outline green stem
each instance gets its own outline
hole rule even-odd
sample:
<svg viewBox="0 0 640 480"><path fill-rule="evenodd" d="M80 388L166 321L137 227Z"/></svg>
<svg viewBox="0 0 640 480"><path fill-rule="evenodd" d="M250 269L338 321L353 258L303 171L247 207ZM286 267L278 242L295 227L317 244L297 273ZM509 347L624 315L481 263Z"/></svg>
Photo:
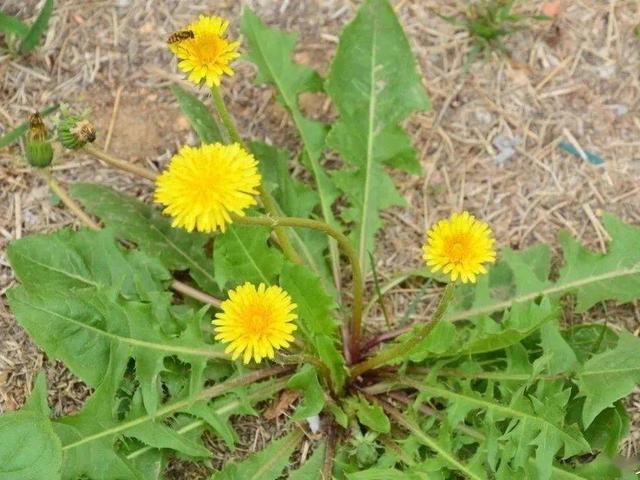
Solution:
<svg viewBox="0 0 640 480"><path fill-rule="evenodd" d="M354 378L367 371L377 368L390 362L410 351L426 338L427 338L443 318L452 299L455 287L455 283L449 283L446 287L444 291L439 304L430 322L420 328L408 339L404 342L394 345L382 350L376 355L352 367L349 375Z"/></svg>
<svg viewBox="0 0 640 480"><path fill-rule="evenodd" d="M227 108L219 87L214 85L211 89L213 100L217 111L230 136L232 141L241 145L245 150L249 151L245 143L240 135L234 120ZM273 228L281 248L287 258L293 262L302 265L303 261L293 247L288 237L282 228ZM278 208L275 201L269 192L268 192L261 183L259 190L263 205L268 214L275 217L279 216Z"/></svg>
<svg viewBox="0 0 640 480"><path fill-rule="evenodd" d="M241 217L235 216L234 221L241 224L250 225L258 225L270 227L275 229L279 226L288 227L308 228L320 231L330 236L336 240L348 258L352 268L353 299L350 329L349 348L353 361L357 361L359 355L363 302L363 280L361 268L357 253L349 240L343 233L324 222L310 219L293 217Z"/></svg>

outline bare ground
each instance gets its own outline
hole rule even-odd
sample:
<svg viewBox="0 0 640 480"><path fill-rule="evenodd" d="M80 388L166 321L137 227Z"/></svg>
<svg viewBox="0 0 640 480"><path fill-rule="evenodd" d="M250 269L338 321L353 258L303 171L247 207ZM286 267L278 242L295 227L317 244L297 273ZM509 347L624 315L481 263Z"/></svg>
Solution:
<svg viewBox="0 0 640 480"><path fill-rule="evenodd" d="M462 0L402 0L393 2L414 48L434 107L431 112L414 116L409 125L426 174L420 177L396 176L410 208L389 210L378 260L382 278L419 265L419 247L426 226L454 209L467 208L491 223L501 246L523 247L539 241L551 242L557 250L557 233L564 228L596 250L604 250L608 238L598 218L605 210L640 225L639 85L640 42L632 32L640 22L640 4L634 0L567 0L554 22L535 22L507 39L512 57L493 55L467 66L464 58L470 47L469 37L436 15L461 13L469 2ZM43 46L29 57L16 59L0 54L0 133L23 121L29 112L60 100L79 108L90 108L100 134L96 144L114 154L154 169L161 168L180 144L196 141L167 87L175 82L186 86L163 42L167 36L198 14L212 12L233 20L233 34L237 34L240 4L232 0L193 2L137 0L97 1L59 0ZM14 281L4 250L9 241L36 232L50 231L76 222L69 212L52 203L45 184L24 167L19 146L0 151L0 294L4 294ZM0 302L0 412L19 408L30 391L35 374L44 366L50 383L50 401L56 414L76 411L89 391L59 363L47 360L15 322L4 301ZM268 24L302 33L296 59L326 72L341 28L352 18L358 3L344 0L247 1ZM254 68L240 60L235 78L224 86L244 135L299 150L299 144L285 111L276 103L273 91L253 85ZM114 171L82 155L58 152L55 171L61 182L96 181L141 197L149 196L149 184ZM623 453L633 456L640 446L640 393L628 399L634 426ZM270 437L262 422L244 422L242 448L258 449ZM610 319L637 333L640 324L638 302L610 313ZM1 10L31 21L41 1L2 0ZM557 147L563 141L601 156L605 163L598 167ZM499 137L521 141L513 158L497 163ZM402 289L387 298L392 313L404 312L412 290ZM306 110L316 115L327 115L325 98L317 95L301 99ZM172 464L172 478L197 478L202 467ZM541 2L523 2L525 11L538 14ZM604 321L606 315L595 312L591 320ZM379 312L374 312L373 325L381 321Z"/></svg>

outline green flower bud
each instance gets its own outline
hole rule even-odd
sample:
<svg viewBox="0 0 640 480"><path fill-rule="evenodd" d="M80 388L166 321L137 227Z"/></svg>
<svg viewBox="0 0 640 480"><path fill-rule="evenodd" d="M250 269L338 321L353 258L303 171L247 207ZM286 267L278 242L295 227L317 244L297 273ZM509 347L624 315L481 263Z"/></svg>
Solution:
<svg viewBox="0 0 640 480"><path fill-rule="evenodd" d="M47 131L41 116L38 111L29 117L29 128L27 132L26 139L25 155L27 161L31 166L39 168L47 167L51 164L53 157L53 149L47 138Z"/></svg>
<svg viewBox="0 0 640 480"><path fill-rule="evenodd" d="M350 441L352 446L351 450L351 454L355 456L357 462L360 467L366 468L374 464L377 460L379 456L377 442L376 443L377 434L373 432L368 432L364 435L357 429L356 429L353 436Z"/></svg>
<svg viewBox="0 0 640 480"><path fill-rule="evenodd" d="M64 113L58 125L58 140L66 148L74 150L82 147L88 143L92 143L96 137L95 127L87 120L73 115L69 113Z"/></svg>
<svg viewBox="0 0 640 480"><path fill-rule="evenodd" d="M32 141L28 141L26 145L26 158L29 164L34 167L41 168L47 167L51 164L53 157L53 149L51 145L48 141L42 141L34 140Z"/></svg>

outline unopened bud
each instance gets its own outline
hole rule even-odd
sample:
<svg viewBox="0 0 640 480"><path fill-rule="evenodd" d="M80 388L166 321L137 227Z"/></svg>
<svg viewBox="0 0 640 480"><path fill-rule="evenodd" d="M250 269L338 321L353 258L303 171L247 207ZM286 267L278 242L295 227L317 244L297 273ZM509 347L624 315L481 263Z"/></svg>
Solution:
<svg viewBox="0 0 640 480"><path fill-rule="evenodd" d="M96 137L96 132L95 128L91 122L87 120L65 112L62 117L58 125L58 139L63 146L69 149L77 149L82 147L88 143L92 143Z"/></svg>
<svg viewBox="0 0 640 480"><path fill-rule="evenodd" d="M51 164L53 157L53 149L47 138L47 131L41 116L37 111L29 117L29 128L27 132L26 139L25 155L27 161L31 166L39 168L47 167Z"/></svg>

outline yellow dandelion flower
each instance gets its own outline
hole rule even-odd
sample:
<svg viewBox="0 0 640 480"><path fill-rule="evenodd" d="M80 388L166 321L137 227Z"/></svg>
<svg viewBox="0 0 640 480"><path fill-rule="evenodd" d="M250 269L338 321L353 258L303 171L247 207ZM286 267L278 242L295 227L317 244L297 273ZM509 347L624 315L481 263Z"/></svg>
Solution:
<svg viewBox="0 0 640 480"><path fill-rule="evenodd" d="M156 180L155 202L165 205L164 213L173 217L172 227L181 227L189 231L212 232L219 229L224 232L227 224L232 222L231 213L243 217L247 208L257 203L255 198L261 181L255 158L238 144L225 145L217 143L196 147L184 146L171 160L167 168Z"/></svg>
<svg viewBox="0 0 640 480"><path fill-rule="evenodd" d="M491 230L487 224L478 220L466 211L461 213L455 213L448 219L441 220L428 231L426 241L423 247L423 257L432 272L441 271L449 275L452 281L460 280L464 283L470 282L475 283L477 274L487 273L484 263L494 263L496 256Z"/></svg>
<svg viewBox="0 0 640 480"><path fill-rule="evenodd" d="M171 51L179 58L178 68L188 75L188 79L198 85L203 79L209 88L220 85L220 80L223 74L231 76L234 72L229 63L239 56L238 49L240 42L227 40L224 35L229 25L228 21L216 16L207 16L201 15L198 20L190 24L180 31L174 33L169 39L168 44Z"/></svg>
<svg viewBox="0 0 640 480"><path fill-rule="evenodd" d="M215 339L229 344L226 348L225 353L231 353L233 361L242 354L244 363L248 364L252 357L259 364L263 358L273 358L277 349L288 347L294 339L292 333L298 328L293 322L298 316L293 312L297 305L293 303L288 293L278 286L267 286L262 282L257 288L252 284L248 282L229 292L229 298L221 304L222 312L216 313L216 319L212 322L216 333Z"/></svg>

